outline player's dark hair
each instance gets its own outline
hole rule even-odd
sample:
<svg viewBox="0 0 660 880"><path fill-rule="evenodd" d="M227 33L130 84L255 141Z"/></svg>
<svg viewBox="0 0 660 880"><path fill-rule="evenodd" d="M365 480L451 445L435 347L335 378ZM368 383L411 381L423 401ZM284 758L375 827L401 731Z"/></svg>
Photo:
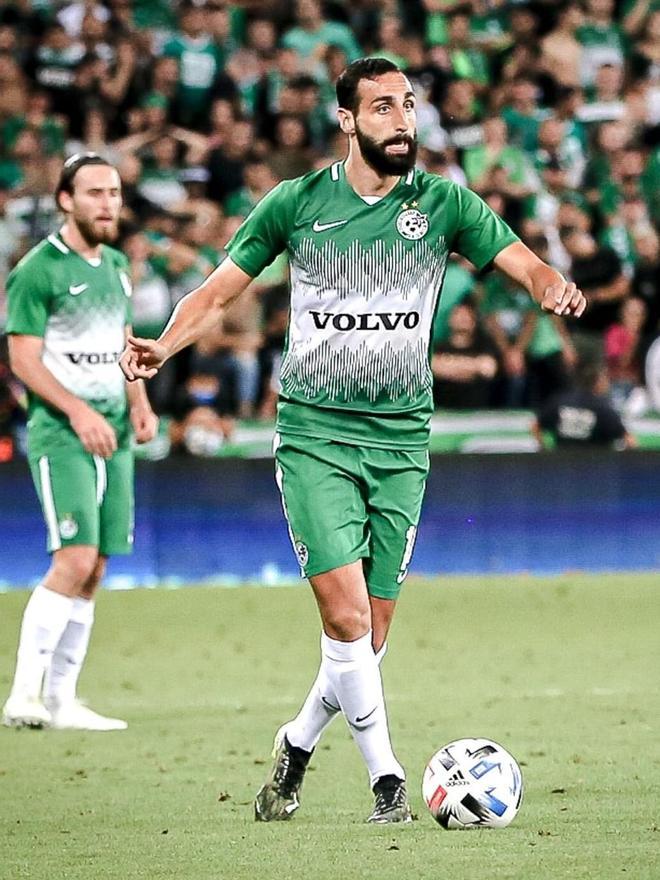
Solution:
<svg viewBox="0 0 660 880"><path fill-rule="evenodd" d="M59 201L59 197L62 191L72 195L74 187L74 179L76 174L80 168L89 165L95 165L106 166L114 168L115 166L98 154L91 152L77 153L67 158L63 165L55 192L55 200L58 207L60 206Z"/></svg>
<svg viewBox="0 0 660 880"><path fill-rule="evenodd" d="M339 107L355 113L357 106L357 93L359 82L364 79L374 79L384 74L392 72L400 72L400 68L389 59L378 58L361 58L348 65L338 78L336 84L336 94Z"/></svg>

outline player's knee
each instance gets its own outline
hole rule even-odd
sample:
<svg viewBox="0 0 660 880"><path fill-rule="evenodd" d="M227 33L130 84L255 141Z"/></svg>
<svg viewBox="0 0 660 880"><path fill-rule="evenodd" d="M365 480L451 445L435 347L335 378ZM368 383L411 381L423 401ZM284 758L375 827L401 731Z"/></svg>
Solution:
<svg viewBox="0 0 660 880"><path fill-rule="evenodd" d="M97 548L85 546L79 547L69 547L57 552L54 556L52 569L60 581L65 580L70 587L71 595L78 595L86 584L91 580L97 570L100 560Z"/></svg>
<svg viewBox="0 0 660 880"><path fill-rule="evenodd" d="M343 641L351 641L360 638L368 633L371 625L370 611L368 606L364 608L356 607L346 607L335 609L327 615L324 622L326 632L330 637Z"/></svg>
<svg viewBox="0 0 660 880"><path fill-rule="evenodd" d="M107 562L106 557L99 556L94 566L90 576L82 587L79 594L82 598L90 600L93 599L97 589L105 573Z"/></svg>

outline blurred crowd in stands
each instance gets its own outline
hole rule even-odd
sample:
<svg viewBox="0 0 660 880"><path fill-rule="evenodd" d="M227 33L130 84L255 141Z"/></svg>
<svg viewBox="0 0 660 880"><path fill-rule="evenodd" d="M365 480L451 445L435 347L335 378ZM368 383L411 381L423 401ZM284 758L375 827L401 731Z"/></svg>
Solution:
<svg viewBox="0 0 660 880"><path fill-rule="evenodd" d="M20 256L59 224L52 193L64 157L82 149L97 151L118 165L123 181L125 205L120 246L131 259L136 334L157 335L175 303L222 259L224 244L258 200L279 181L325 166L345 154L345 141L336 128L334 82L347 63L363 55L386 56L408 74L418 95L419 166L473 188L508 221L533 250L580 286L590 300L588 312L575 327L540 310L496 272L479 276L465 260L451 259L434 333L433 369L440 408L540 408L555 391L570 386L582 364L606 366L605 391L618 411L660 409L653 383L646 378L649 349L659 335L660 107L660 0L285 0L199 0L106 0L65 3L54 0L11 0L0 3L0 332L5 313L4 279ZM278 368L287 321L287 261L283 255L255 281L215 335L167 366L149 388L158 412L172 416L172 442L192 447L231 436L236 420L273 418ZM0 435L8 432L20 393L6 367L6 339L0 349Z"/></svg>

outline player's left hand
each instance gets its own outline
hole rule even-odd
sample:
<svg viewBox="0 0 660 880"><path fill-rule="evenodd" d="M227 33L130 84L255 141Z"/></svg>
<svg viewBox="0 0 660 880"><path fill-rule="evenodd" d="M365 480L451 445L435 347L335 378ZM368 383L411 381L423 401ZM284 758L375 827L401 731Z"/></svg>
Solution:
<svg viewBox="0 0 660 880"><path fill-rule="evenodd" d="M545 311L552 312L558 315L580 317L586 308L587 301L584 295L573 282L562 281L546 287L541 303L541 308Z"/></svg>
<svg viewBox="0 0 660 880"><path fill-rule="evenodd" d="M146 443L152 440L157 434L159 419L149 406L132 406L130 412L130 420L134 431L136 442L140 444Z"/></svg>

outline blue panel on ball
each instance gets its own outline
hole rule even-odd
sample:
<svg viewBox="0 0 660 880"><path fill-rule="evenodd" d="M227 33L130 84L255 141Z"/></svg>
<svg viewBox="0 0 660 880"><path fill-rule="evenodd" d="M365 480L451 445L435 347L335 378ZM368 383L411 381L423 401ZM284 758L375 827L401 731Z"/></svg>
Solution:
<svg viewBox="0 0 660 880"><path fill-rule="evenodd" d="M484 792L484 797L486 805L491 812L498 816L502 816L505 812L508 806L493 795L494 787L493 789L489 789Z"/></svg>

